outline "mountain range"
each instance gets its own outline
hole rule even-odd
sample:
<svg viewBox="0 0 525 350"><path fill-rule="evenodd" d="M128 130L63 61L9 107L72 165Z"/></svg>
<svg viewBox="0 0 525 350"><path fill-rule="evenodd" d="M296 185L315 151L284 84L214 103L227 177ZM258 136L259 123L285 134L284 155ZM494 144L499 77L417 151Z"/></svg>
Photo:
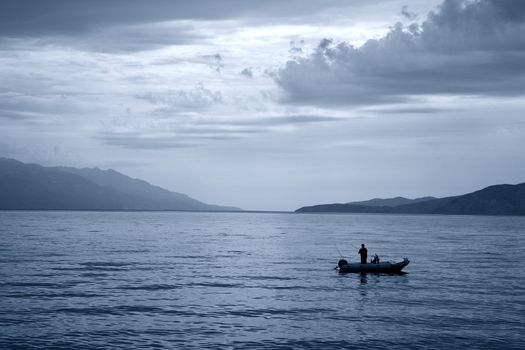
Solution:
<svg viewBox="0 0 525 350"><path fill-rule="evenodd" d="M386 206L387 207L394 207L402 205L416 203L436 199L435 197L423 197L414 199L410 199L402 197L396 197L392 198L383 199L379 198L375 198L370 200L345 203L352 205L360 205L376 207Z"/></svg>
<svg viewBox="0 0 525 350"><path fill-rule="evenodd" d="M143 180L133 178L111 169L60 167L47 167L35 164L26 164L13 159L0 158L0 210L177 210L200 211L242 211L239 208L206 204L181 193L173 192L151 184ZM383 199L379 198L364 201L307 206L297 209L296 213L371 213L416 214L511 215L525 215L525 183L514 185L495 185L467 194L442 198L426 197L411 199L400 197Z"/></svg>
<svg viewBox="0 0 525 350"><path fill-rule="evenodd" d="M111 169L103 170L96 168L46 167L35 164L26 164L13 159L0 158L0 209L41 210L180 210L203 211L241 211L239 208L206 204L181 193L173 192L151 184L143 180L135 179Z"/></svg>
<svg viewBox="0 0 525 350"><path fill-rule="evenodd" d="M299 208L294 212L301 213L382 213L405 214L436 214L459 215L525 215L525 183L514 185L503 184L490 186L475 192L462 195L442 198L426 197L418 198L413 200L401 197L386 199L377 198L367 201L316 205Z"/></svg>

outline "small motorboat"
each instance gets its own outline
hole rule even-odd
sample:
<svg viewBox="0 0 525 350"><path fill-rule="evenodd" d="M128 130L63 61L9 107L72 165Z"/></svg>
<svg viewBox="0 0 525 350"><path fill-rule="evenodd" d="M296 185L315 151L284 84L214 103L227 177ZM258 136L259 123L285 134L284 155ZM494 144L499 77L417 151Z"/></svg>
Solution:
<svg viewBox="0 0 525 350"><path fill-rule="evenodd" d="M339 260L338 264L339 272L344 273L350 272L353 273L367 272L372 273L400 273L403 268L408 265L410 261L406 258L404 258L403 261L395 263L391 262L365 263L367 264L355 263L349 263L344 259Z"/></svg>

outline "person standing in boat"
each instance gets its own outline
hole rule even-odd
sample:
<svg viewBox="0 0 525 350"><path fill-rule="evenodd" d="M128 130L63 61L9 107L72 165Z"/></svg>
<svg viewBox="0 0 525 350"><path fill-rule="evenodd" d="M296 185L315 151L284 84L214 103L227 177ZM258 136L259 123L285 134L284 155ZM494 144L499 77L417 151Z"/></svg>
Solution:
<svg viewBox="0 0 525 350"><path fill-rule="evenodd" d="M364 244L361 244L361 248L358 253L361 257L361 264L366 264L367 262L367 249L366 249Z"/></svg>

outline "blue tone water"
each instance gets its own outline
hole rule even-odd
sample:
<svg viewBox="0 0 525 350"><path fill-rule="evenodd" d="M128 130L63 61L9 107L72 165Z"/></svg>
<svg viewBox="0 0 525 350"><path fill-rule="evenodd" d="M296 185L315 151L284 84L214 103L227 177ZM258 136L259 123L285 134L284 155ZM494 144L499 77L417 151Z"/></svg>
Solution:
<svg viewBox="0 0 525 350"><path fill-rule="evenodd" d="M525 218L511 217L366 215L322 215L153 212L0 212L0 349L53 348L57 349L228 348L336 349L340 348L439 349L461 348L472 349L523 349L525 335ZM404 275L340 275L333 269L339 259L338 248L350 260L358 260L357 250L361 242L366 242L370 254L377 253L385 260L408 256L411 261Z"/></svg>

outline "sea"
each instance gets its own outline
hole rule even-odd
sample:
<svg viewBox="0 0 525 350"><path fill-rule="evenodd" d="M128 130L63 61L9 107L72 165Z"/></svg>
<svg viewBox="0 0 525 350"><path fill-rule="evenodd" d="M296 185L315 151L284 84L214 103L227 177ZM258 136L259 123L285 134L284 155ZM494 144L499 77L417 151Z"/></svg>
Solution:
<svg viewBox="0 0 525 350"><path fill-rule="evenodd" d="M413 215L382 215L261 213L11 211L2 211L0 215L0 349L428 349L525 349L525 217ZM403 274L341 274L334 268L341 257L359 262L358 248L364 242L370 255L377 253L382 261L398 261L405 257L411 259Z"/></svg>

